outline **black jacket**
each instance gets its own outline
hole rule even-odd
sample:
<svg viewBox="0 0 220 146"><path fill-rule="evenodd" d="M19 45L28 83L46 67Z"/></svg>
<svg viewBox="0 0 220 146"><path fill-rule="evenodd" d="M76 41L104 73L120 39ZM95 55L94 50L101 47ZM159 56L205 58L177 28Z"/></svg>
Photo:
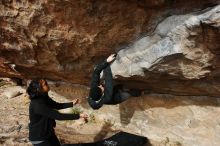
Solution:
<svg viewBox="0 0 220 146"><path fill-rule="evenodd" d="M79 119L79 114L63 114L58 112L57 110L66 108L74 106L73 105L73 103L58 103L52 100L48 95L49 94L45 94L35 99L32 99L29 106L29 117L30 121L29 126L29 140L31 141L35 141L44 140L48 138L53 135L54 135L54 128L56 125L55 120L72 120Z"/></svg>
<svg viewBox="0 0 220 146"><path fill-rule="evenodd" d="M90 106L94 109L98 109L102 107L103 104L108 104L112 105L117 104L121 102L121 99L119 91L118 86L113 86L113 81L111 69L109 65L106 60L97 65L93 73L90 88L95 87L100 85L100 74L104 69L104 79L105 83L104 90L104 94L99 101L96 101L94 100L90 97L88 97L88 102Z"/></svg>

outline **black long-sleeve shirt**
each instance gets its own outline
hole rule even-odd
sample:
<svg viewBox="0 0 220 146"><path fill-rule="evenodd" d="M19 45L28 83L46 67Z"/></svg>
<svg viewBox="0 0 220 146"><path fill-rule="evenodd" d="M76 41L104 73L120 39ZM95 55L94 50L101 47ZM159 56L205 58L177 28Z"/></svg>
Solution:
<svg viewBox="0 0 220 146"><path fill-rule="evenodd" d="M97 65L93 73L90 88L96 87L100 85L100 74L102 71L102 70L106 69L104 72L105 76L104 78L105 78L104 94L99 101L96 101L94 100L90 97L88 97L88 102L90 106L94 109L99 109L105 103L106 103L110 102L112 97L113 91L113 82L111 70L108 62L106 60ZM109 69L107 69L105 68L109 67Z"/></svg>
<svg viewBox="0 0 220 146"><path fill-rule="evenodd" d="M29 139L32 141L39 141L44 140L53 135L54 135L54 128L56 125L55 119L56 120L74 120L79 119L79 114L67 114L59 113L57 110L66 108L74 106L73 105L73 103L58 103L51 99L48 95L49 94L45 94L35 99L32 99L29 106L29 116L30 120L29 127Z"/></svg>

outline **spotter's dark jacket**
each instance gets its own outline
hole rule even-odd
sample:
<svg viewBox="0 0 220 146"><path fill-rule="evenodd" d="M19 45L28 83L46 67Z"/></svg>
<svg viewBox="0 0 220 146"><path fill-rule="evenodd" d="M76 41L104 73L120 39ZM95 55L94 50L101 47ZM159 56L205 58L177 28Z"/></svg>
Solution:
<svg viewBox="0 0 220 146"><path fill-rule="evenodd" d="M58 103L51 99L48 95L49 94L43 94L38 97L33 99L32 98L29 107L29 117L30 121L29 126L29 140L32 141L42 141L56 134L54 132L54 126L55 128L56 124L55 120L75 120L80 118L79 114L67 114L59 113L57 110L66 108L74 106L72 102L68 103Z"/></svg>

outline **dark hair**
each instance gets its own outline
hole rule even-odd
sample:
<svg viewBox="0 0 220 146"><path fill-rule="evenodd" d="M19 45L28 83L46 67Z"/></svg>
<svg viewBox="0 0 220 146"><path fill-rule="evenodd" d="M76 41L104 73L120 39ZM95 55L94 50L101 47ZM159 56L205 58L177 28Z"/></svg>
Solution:
<svg viewBox="0 0 220 146"><path fill-rule="evenodd" d="M89 97L96 101L98 101L102 96L102 91L97 85L96 87L92 87L90 90L89 96L91 96Z"/></svg>
<svg viewBox="0 0 220 146"><path fill-rule="evenodd" d="M37 98L40 93L41 89L41 86L39 80L32 80L27 89L27 92L29 96L29 99L32 99Z"/></svg>

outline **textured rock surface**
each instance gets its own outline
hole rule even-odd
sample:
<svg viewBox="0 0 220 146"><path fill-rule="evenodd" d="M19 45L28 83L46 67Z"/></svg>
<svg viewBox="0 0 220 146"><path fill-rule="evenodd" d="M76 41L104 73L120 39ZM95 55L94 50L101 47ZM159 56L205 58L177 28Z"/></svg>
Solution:
<svg viewBox="0 0 220 146"><path fill-rule="evenodd" d="M154 146L219 146L220 130L220 100L211 96L220 96L219 44L220 28L220 0L192 0L188 1L178 0L109 0L105 1L99 0L95 1L85 0L81 1L65 0L0 0L0 76L8 77L27 78L42 77L58 81L50 87L58 93L64 95L70 99L77 97L82 98L82 109L95 116L96 120L107 121L107 125L102 127L100 123L88 126L74 123L59 123L57 129L61 140L69 143L76 142L86 142L104 138L112 130L122 130L147 136ZM144 89L146 94L139 98L133 98L119 105L113 106L105 106L98 111L91 110L86 102L86 98L88 94L88 85L94 65L99 61L114 52L119 52L116 61L111 65L115 79L129 86ZM14 88L1 88L0 93L0 118L0 144L6 145L29 145L27 138L27 125L28 121L27 110L28 105L22 105L21 95L14 98L6 98L7 95L18 92ZM55 98L60 99L59 95L53 94ZM94 127L91 131L87 131L90 127ZM66 101L64 96L60 101ZM61 80L69 83L57 82Z"/></svg>
<svg viewBox="0 0 220 146"><path fill-rule="evenodd" d="M201 92L202 94L217 95L218 84L215 89L208 91L202 87L193 87L199 84L211 86L213 83L203 79L211 74L218 79L218 64L218 50L219 46L217 42L219 34L219 7L214 10L203 10L207 8L211 8L220 3L220 0L209 0L205 1L195 0L188 1L176 0L147 0L135 1L131 0L125 1L120 0L98 1L74 1L68 0L64 1L58 0L26 0L22 1L12 0L4 0L0 2L0 68L2 76L9 76L26 78L43 77L55 80L64 80L73 83L88 85L93 67L97 62L112 53L121 50L118 61L115 65L125 66L124 70L119 71L117 66L113 68L114 75L120 75L124 77L129 77L135 75L139 77L128 78L133 81L136 81L140 88L147 87L158 92L170 92L186 94L197 94ZM182 84L186 85L192 89L187 92L182 92L183 88ZM179 87L174 91L173 86L167 86L171 82ZM10 68L9 64L15 64L17 72ZM135 51L140 52L135 55ZM131 44L132 47L127 47Z"/></svg>
<svg viewBox="0 0 220 146"><path fill-rule="evenodd" d="M175 96L167 94L146 94L139 97L134 97L123 103L119 105L111 106L113 105L105 105L99 110L93 111L88 105L85 99L88 89L76 86L68 86L63 83L56 86L51 84L51 89L57 93L65 96L70 99L77 97L82 97L81 109L93 115L94 115L95 119L100 119L97 121L106 121L112 125L111 128L117 130L122 130L133 133L143 135L149 138L153 146L216 146L220 145L219 139L220 137L220 130L219 132L220 124L220 99L212 97L204 96Z"/></svg>
<svg viewBox="0 0 220 146"><path fill-rule="evenodd" d="M180 145L185 146L209 146L217 146L220 144L219 140L220 134L219 127L220 129L219 116L220 110L219 106L220 104L220 100L216 98L210 99L207 97L192 97L190 98L178 96L162 95L157 95L153 94L153 95L144 96L139 99L135 98L129 100L119 105L114 107L110 106L106 106L99 111L98 111L97 115L101 118L107 119L113 123L117 127L123 127L121 129L143 135L147 137L152 141L156 141L160 146L167 145L176 146Z"/></svg>
<svg viewBox="0 0 220 146"><path fill-rule="evenodd" d="M112 65L112 69L115 76L130 77L128 80L139 81L143 83L140 88L146 83L146 87L157 92L178 94L185 95L200 95L219 96L219 91L220 87L219 80L220 75L219 73L220 69L218 64L220 59L219 52L220 46L218 42L220 34L219 30L220 26L220 14L219 16L220 6L218 6L211 9L204 10L203 12L197 13L193 13L186 15L176 15L168 17L159 24L156 29L154 35L141 38L129 47L119 52L117 60ZM140 83L136 82L137 86Z"/></svg>

